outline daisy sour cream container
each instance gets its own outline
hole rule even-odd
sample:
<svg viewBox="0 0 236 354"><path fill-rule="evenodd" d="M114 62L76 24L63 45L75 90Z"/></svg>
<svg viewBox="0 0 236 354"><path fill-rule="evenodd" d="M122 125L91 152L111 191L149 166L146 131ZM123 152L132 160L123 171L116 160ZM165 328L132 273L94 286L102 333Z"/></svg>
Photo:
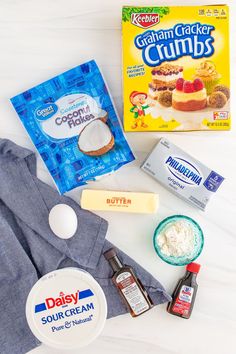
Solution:
<svg viewBox="0 0 236 354"><path fill-rule="evenodd" d="M107 313L107 305L105 296L101 287L89 273L80 269L74 268L66 268L51 272L40 278L30 291L26 304L26 317L30 328L35 337L43 343L51 347L62 350L73 350L85 346L93 341L101 332L105 324Z"/></svg>

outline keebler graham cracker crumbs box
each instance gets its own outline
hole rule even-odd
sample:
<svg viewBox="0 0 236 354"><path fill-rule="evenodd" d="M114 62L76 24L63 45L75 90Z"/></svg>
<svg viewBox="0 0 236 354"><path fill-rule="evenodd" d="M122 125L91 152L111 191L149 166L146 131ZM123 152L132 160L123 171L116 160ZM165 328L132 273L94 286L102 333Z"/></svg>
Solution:
<svg viewBox="0 0 236 354"><path fill-rule="evenodd" d="M124 131L167 131L208 130L230 130L230 90L229 51L229 8L225 5L212 5L210 6L144 7L136 7L124 6L122 14L123 48L124 109Z"/></svg>

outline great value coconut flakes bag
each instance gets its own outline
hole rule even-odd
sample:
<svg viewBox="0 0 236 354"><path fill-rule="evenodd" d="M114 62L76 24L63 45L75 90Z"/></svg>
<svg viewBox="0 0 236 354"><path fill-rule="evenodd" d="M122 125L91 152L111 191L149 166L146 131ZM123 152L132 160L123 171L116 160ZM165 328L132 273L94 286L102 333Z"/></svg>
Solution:
<svg viewBox="0 0 236 354"><path fill-rule="evenodd" d="M92 181L105 174L111 173L125 164L134 160L134 156L125 138L115 109L103 78L96 62L92 60L51 79L16 96L11 99L12 104L40 154L54 180L61 194Z"/></svg>

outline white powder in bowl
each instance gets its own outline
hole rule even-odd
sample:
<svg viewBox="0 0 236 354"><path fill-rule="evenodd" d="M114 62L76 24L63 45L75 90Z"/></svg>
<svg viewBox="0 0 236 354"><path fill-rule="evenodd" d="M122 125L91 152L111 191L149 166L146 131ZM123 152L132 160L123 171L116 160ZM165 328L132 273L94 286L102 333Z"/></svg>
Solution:
<svg viewBox="0 0 236 354"><path fill-rule="evenodd" d="M179 257L184 256L190 255L194 252L195 236L195 231L192 225L188 222L184 220L180 220L166 226L158 236L157 241L159 247L162 253L167 256Z"/></svg>

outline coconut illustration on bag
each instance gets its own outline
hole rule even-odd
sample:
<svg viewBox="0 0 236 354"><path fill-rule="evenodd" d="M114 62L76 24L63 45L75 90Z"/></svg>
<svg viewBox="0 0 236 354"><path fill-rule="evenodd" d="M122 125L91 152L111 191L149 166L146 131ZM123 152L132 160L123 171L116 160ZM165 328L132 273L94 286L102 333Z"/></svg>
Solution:
<svg viewBox="0 0 236 354"><path fill-rule="evenodd" d="M104 154L111 150L114 146L114 137L108 125L106 124L108 119L108 113L99 107L95 99L88 95L84 94L73 94L59 99L56 103L45 104L44 106L37 110L37 118L41 127L45 133L55 139L63 139L78 136L78 149L84 154L90 156L99 156Z"/></svg>
<svg viewBox="0 0 236 354"><path fill-rule="evenodd" d="M115 141L112 133L110 129L103 119L96 119L84 127L79 136L78 142L78 146L81 152L87 155L92 156L99 156L104 154L111 150L114 146Z"/></svg>

